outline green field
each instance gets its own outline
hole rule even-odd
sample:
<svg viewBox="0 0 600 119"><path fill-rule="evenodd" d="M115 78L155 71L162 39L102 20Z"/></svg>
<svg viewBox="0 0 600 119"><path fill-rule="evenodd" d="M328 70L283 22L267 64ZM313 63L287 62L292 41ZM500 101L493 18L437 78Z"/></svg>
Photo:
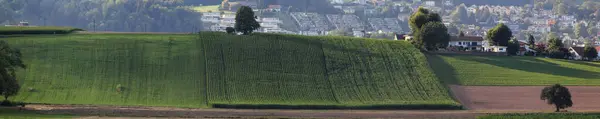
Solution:
<svg viewBox="0 0 600 119"><path fill-rule="evenodd" d="M74 116L64 115L56 115L40 114L30 111L22 110L22 111L11 109L0 109L0 119L68 119L75 118Z"/></svg>
<svg viewBox="0 0 600 119"><path fill-rule="evenodd" d="M24 34L67 34L76 31L82 31L82 29L75 28L69 27L46 26L33 26L29 27L19 26L0 26L0 35L5 35Z"/></svg>
<svg viewBox="0 0 600 119"><path fill-rule="evenodd" d="M23 85L22 91L14 100L35 103L68 104L128 105L149 106L197 107L206 108L215 107L232 108L349 108L372 109L388 108L393 109L402 108L406 109L423 108L447 108L456 109L458 104L449 95L445 87L438 81L426 62L426 57L406 42L338 37L316 37L264 34L257 34L250 36L239 36L208 32L195 35L161 35L105 34L101 35L83 34L59 35L44 35L4 38L14 47L21 48L28 68L18 72L18 77ZM125 88L119 93L116 87L120 84Z"/></svg>
<svg viewBox="0 0 600 119"><path fill-rule="evenodd" d="M431 66L438 77L447 83L451 84L474 85L550 85L558 83L562 85L600 85L600 63L596 63L580 61L573 61L536 57L518 57L496 56L479 56L457 55L427 55Z"/></svg>
<svg viewBox="0 0 600 119"><path fill-rule="evenodd" d="M477 119L598 119L600 118L600 114L592 113L535 113L533 114L508 114L492 115L477 117Z"/></svg>

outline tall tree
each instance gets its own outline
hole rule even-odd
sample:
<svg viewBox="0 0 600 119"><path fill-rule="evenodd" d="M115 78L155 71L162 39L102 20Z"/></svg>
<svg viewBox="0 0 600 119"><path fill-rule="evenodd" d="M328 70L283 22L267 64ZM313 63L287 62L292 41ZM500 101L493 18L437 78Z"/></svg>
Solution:
<svg viewBox="0 0 600 119"><path fill-rule="evenodd" d="M488 31L486 37L486 39L490 44L500 46L508 46L508 43L511 38L512 36L513 38L512 31L507 26L502 23L501 23L489 30Z"/></svg>
<svg viewBox="0 0 600 119"><path fill-rule="evenodd" d="M535 46L536 46L535 41L535 39L533 35L529 34L527 40L528 40L528 44L527 44L530 50L531 49L536 49Z"/></svg>
<svg viewBox="0 0 600 119"><path fill-rule="evenodd" d="M586 58L591 61L592 60L596 59L598 56L598 51L592 46L594 45L589 44L584 48L584 52L583 57Z"/></svg>
<svg viewBox="0 0 600 119"><path fill-rule="evenodd" d="M562 39L561 41L558 37L554 36L548 36L549 40L548 38L548 44L547 49L557 50L561 48L563 48L564 45L563 44Z"/></svg>
<svg viewBox="0 0 600 119"><path fill-rule="evenodd" d="M412 32L414 34L419 30L420 30L423 25L429 22L442 22L440 15L436 13L431 13L429 10L422 7L419 7L417 11L410 16L409 21L409 25Z"/></svg>
<svg viewBox="0 0 600 119"><path fill-rule="evenodd" d="M416 45L428 50L429 51L434 51L438 49L439 48L446 48L450 39L450 35L448 34L447 29L443 23L439 22L429 22L424 25L423 25L421 29L415 37L414 39L416 43Z"/></svg>
<svg viewBox="0 0 600 119"><path fill-rule="evenodd" d="M5 100L8 100L8 97L13 96L17 94L20 88L20 86L16 78L16 69L21 68L25 68L25 66L21 59L21 54L20 50L12 48L9 45L6 41L2 40L0 40L0 93L4 96Z"/></svg>
<svg viewBox="0 0 600 119"><path fill-rule="evenodd" d="M579 38L586 37L590 36L589 35L587 31L587 30L586 26L582 23L579 23L575 25L574 30L575 35Z"/></svg>
<svg viewBox="0 0 600 119"><path fill-rule="evenodd" d="M248 6L243 6L237 11L235 20L236 22L234 28L235 26L236 31L242 32L244 35L248 35L259 28L260 28L260 24L256 21L257 18L254 13L252 9Z"/></svg>
<svg viewBox="0 0 600 119"><path fill-rule="evenodd" d="M555 84L555 85L543 88L540 96L541 100L545 100L547 103L548 104L554 104L556 108L555 112L557 112L561 109L567 108L572 106L573 104L572 100L571 99L571 95L568 89L569 88L564 87L559 84Z"/></svg>

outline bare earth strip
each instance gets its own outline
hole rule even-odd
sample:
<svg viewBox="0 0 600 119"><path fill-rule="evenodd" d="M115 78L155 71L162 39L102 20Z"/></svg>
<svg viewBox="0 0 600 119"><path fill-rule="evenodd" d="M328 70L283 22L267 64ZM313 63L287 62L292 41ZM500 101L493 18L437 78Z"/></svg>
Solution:
<svg viewBox="0 0 600 119"><path fill-rule="evenodd" d="M553 111L554 107L545 103L543 100L540 100L540 96L541 90L545 87L541 86L463 86L451 85L452 92L459 101L467 108L473 110L516 110L539 111ZM566 86L570 90L574 104L573 107L567 109L570 111L583 112L594 112L600 110L600 87L596 86Z"/></svg>
<svg viewBox="0 0 600 119"><path fill-rule="evenodd" d="M176 108L154 107L127 107L105 106L66 105L28 105L24 108L31 110L35 110L40 113L47 114L63 114L83 116L92 116L83 118L99 118L95 116L99 116L103 118L116 116L117 117L154 117L183 118L388 118L411 119L470 119L480 115L484 115L484 113L466 111L466 110L435 111L417 110L413 111L393 110L248 110L226 109L196 109Z"/></svg>
<svg viewBox="0 0 600 119"><path fill-rule="evenodd" d="M75 33L80 34L190 34L192 33L178 32L120 32L104 31L95 31L97 32L91 31L79 31Z"/></svg>

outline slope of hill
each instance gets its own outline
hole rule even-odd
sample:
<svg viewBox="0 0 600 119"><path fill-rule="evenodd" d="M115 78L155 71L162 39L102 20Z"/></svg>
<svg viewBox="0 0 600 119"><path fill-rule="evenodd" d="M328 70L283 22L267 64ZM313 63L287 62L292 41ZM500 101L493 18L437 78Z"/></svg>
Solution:
<svg viewBox="0 0 600 119"><path fill-rule="evenodd" d="M28 68L19 72L18 76L23 84L21 94L14 99L21 101L39 103L67 104L133 105L144 106L202 107L241 108L305 108L312 109L327 108L394 109L435 108L456 109L458 104L449 96L445 87L439 83L430 69L423 54L406 42L351 38L345 37L317 37L263 34L257 34L250 36L238 36L221 33L203 33L195 35L104 34L43 35L5 38L15 47L21 48ZM122 90L117 89L120 84Z"/></svg>
<svg viewBox="0 0 600 119"><path fill-rule="evenodd" d="M448 83L467 85L550 85L558 83L564 85L600 85L600 63L596 63L580 61L572 61L533 57L517 57L495 56L478 56L456 55L427 55L430 64L438 77Z"/></svg>

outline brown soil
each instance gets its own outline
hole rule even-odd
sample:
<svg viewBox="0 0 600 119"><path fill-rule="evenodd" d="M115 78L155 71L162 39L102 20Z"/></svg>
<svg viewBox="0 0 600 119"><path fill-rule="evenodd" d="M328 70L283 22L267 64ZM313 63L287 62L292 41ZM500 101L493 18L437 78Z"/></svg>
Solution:
<svg viewBox="0 0 600 119"><path fill-rule="evenodd" d="M554 111L554 106L546 104L546 102L540 99L541 90L545 87L541 86L463 86L451 85L452 92L459 101L469 109L474 110L517 110L540 111ZM600 110L600 87L596 86L566 86L571 92L573 103L573 107L567 109L570 111L584 112Z"/></svg>
<svg viewBox="0 0 600 119"><path fill-rule="evenodd" d="M361 110L248 110L226 109L193 109L177 108L155 107L127 107L105 106L66 105L27 105L25 108L45 114L63 114L85 116L81 118L100 118L119 119L114 117L150 117L157 118L161 117L176 118L291 118L372 118L390 118L413 119L468 119L485 114L478 112L472 112L464 110L440 111L431 111L423 110L407 111L399 110L401 111Z"/></svg>

